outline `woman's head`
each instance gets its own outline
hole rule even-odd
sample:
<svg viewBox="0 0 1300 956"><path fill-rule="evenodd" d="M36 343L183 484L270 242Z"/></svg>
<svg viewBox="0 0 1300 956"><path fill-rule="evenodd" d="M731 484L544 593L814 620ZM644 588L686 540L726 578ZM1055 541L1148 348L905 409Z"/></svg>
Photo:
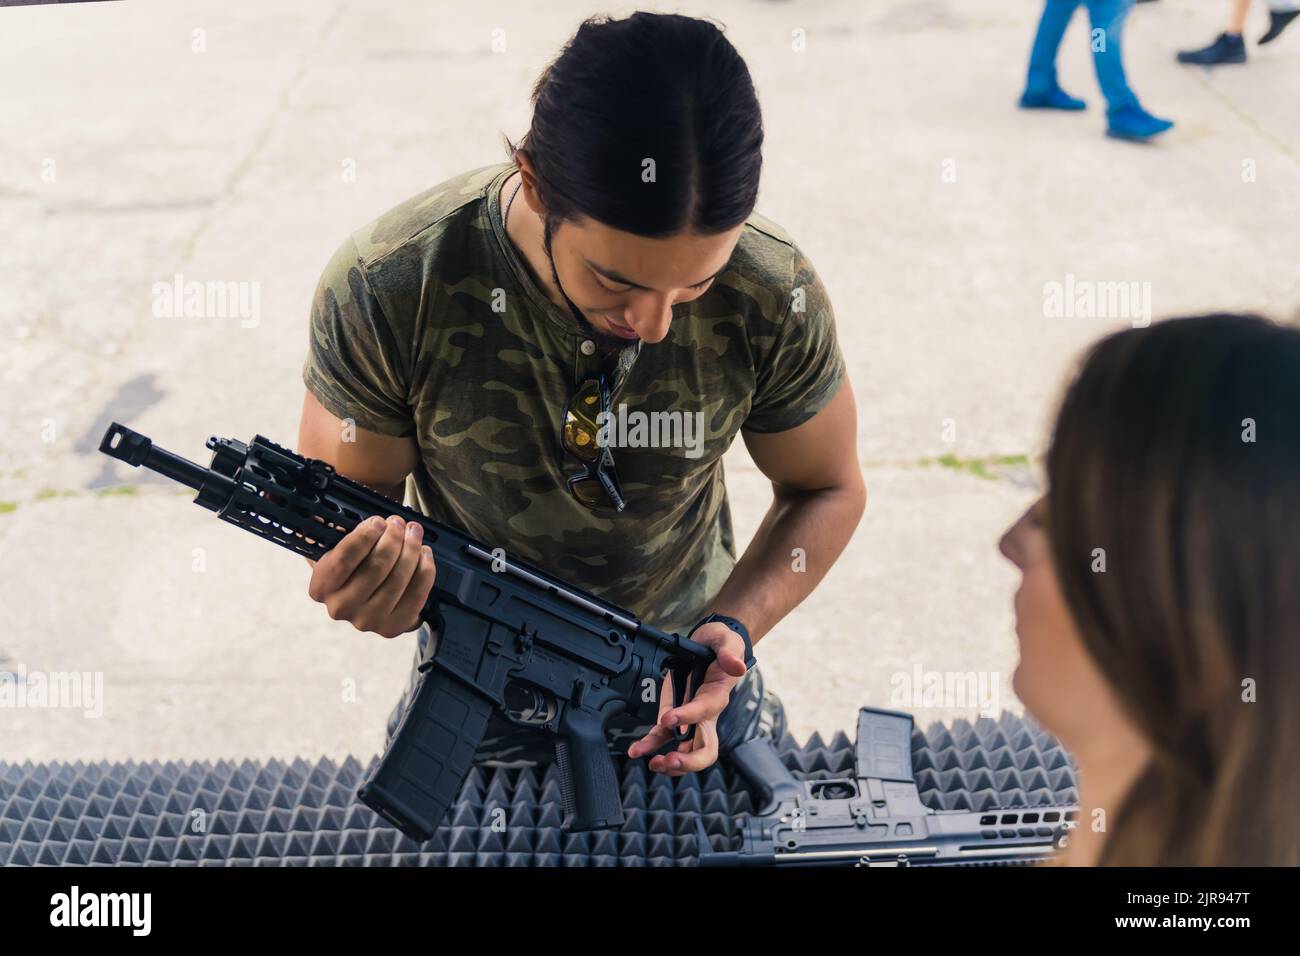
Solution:
<svg viewBox="0 0 1300 956"><path fill-rule="evenodd" d="M725 266L757 198L763 136L759 106L747 66L714 23L684 16L637 13L623 20L596 18L586 21L538 81L533 94L534 112L530 128L513 152L523 174L523 199L546 225L546 246L559 285L588 318L609 315L653 342L666 334L672 306L702 295L713 275Z"/></svg>
<svg viewBox="0 0 1300 956"><path fill-rule="evenodd" d="M1143 741L1150 758L1108 826L1104 861L1120 863L1300 863L1300 817L1293 804L1300 781L1300 698L1293 689L1300 676L1300 331L1253 316L1207 314L1112 334L1092 348L1062 402L1047 459L1048 495L1004 538L1003 549L1026 573L1016 604L1023 659L1014 682L1028 709L1071 748L1096 750L1131 731Z"/></svg>

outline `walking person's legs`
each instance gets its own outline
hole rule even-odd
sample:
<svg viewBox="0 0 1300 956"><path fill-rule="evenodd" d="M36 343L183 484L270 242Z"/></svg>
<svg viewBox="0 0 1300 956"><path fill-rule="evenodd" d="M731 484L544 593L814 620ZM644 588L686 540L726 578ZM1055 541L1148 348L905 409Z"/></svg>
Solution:
<svg viewBox="0 0 1300 956"><path fill-rule="evenodd" d="M1154 116L1144 109L1128 83L1123 62L1123 28L1135 0L1087 0L1091 29L1090 38L1098 81L1107 103L1107 134L1118 138L1146 140L1174 126L1172 121Z"/></svg>
<svg viewBox="0 0 1300 956"><path fill-rule="evenodd" d="M1249 8L1253 0L1232 0L1229 17L1228 32L1233 33L1239 36L1243 33Z"/></svg>
<svg viewBox="0 0 1300 956"><path fill-rule="evenodd" d="M1125 73L1122 52L1122 38L1124 23L1133 5L1133 0L1088 0L1088 9L1091 27L1090 39L1098 82L1108 106L1108 112L1113 113L1126 107L1138 105L1138 99L1129 86Z"/></svg>
<svg viewBox="0 0 1300 956"><path fill-rule="evenodd" d="M1057 79L1056 60L1058 49L1074 12L1081 0L1046 0L1031 51L1026 84L1020 103L1022 108L1050 108L1081 111L1086 105L1084 101L1068 95L1061 88Z"/></svg>

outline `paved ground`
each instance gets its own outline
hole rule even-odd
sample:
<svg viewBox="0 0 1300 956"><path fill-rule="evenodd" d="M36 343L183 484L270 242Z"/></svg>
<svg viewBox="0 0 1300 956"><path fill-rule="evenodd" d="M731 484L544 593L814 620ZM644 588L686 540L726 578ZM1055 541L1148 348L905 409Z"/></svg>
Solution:
<svg viewBox="0 0 1300 956"><path fill-rule="evenodd" d="M109 419L122 420L195 459L209 433L295 442L307 303L321 266L345 233L412 193L465 169L502 159L501 135L526 129L530 82L591 7L585 2L522 3L282 2L272 6L141 1L0 10L0 609L0 670L103 672L103 717L31 708L6 711L0 760L370 754L409 663L410 643L359 635L307 599L304 563L218 523L165 484L116 467L94 449ZM1033 498L1037 459L1062 378L1083 345L1130 319L1045 318L1044 284L1069 280L1148 283L1154 315L1245 307L1291 316L1300 304L1300 30L1220 73L1177 67L1172 51L1213 37L1226 4L1169 0L1137 9L1128 34L1129 73L1149 107L1179 122L1166 141L1146 148L1105 140L1083 19L1073 25L1061 63L1064 85L1091 102L1086 115L1030 115L1013 110L1037 5L1019 0L733 0L684 6L724 21L759 84L769 134L761 208L797 236L831 289L860 407L860 451L872 502L851 547L820 590L761 645L761 658L799 736L851 727L857 705L891 703L891 677L924 671L977 672L998 682L998 705L1019 710L1007 684L1016 656L1009 609L1015 577L994 550L999 531ZM153 318L152 284L173 277L260 282L261 322ZM738 447L727 462L739 535L746 540L767 505L767 485ZM977 710L914 707L922 722Z"/></svg>

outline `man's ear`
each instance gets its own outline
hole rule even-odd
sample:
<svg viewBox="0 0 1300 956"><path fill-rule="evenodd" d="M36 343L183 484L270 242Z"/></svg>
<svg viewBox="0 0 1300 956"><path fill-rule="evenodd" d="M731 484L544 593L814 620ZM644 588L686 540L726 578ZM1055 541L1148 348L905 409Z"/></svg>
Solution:
<svg viewBox="0 0 1300 956"><path fill-rule="evenodd" d="M525 150L516 150L514 157L515 163L519 167L521 179L521 194L530 209L540 218L545 218L545 207L540 198L536 172L530 157Z"/></svg>

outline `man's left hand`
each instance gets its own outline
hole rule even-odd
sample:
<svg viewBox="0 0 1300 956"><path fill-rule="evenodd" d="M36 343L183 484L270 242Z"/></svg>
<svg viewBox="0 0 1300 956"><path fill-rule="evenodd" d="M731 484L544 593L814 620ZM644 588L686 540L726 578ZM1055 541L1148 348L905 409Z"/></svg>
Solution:
<svg viewBox="0 0 1300 956"><path fill-rule="evenodd" d="M678 707L672 707L673 692L671 675L665 675L661 690L658 722L649 733L629 748L628 757L636 758L657 751L672 740L674 727L695 725L696 729L691 740L680 743L676 752L652 757L648 764L650 770L672 776L703 770L717 761L718 752L717 720L728 704L731 691L747 671L744 661L745 646L741 636L723 623L715 621L702 625L691 634L691 640L711 648L717 657L706 671L703 682L689 701Z"/></svg>

